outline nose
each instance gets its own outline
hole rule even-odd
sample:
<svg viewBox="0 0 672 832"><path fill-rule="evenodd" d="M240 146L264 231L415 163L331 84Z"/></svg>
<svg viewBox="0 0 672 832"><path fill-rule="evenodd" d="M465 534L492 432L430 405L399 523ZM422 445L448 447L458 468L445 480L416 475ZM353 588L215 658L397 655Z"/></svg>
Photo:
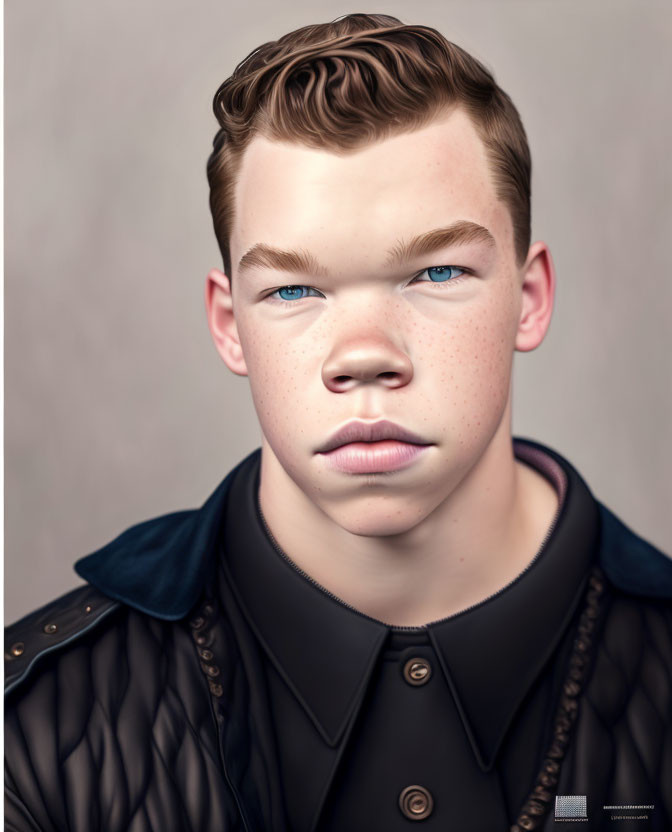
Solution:
<svg viewBox="0 0 672 832"><path fill-rule="evenodd" d="M395 388L407 385L413 377L413 366L408 356L388 339L382 337L351 338L339 343L324 362L322 370L322 378L326 387L333 392L344 392L362 384L375 383L384 387Z"/></svg>

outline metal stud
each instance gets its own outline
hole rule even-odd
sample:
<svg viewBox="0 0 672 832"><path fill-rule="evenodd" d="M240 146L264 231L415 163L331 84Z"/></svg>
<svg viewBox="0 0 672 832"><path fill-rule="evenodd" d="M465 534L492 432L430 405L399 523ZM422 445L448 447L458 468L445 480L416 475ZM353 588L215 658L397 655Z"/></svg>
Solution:
<svg viewBox="0 0 672 832"><path fill-rule="evenodd" d="M43 629L45 633L50 634L54 634L57 630L57 625L54 623L49 623L45 625Z"/></svg>
<svg viewBox="0 0 672 832"><path fill-rule="evenodd" d="M24 651L25 647L24 642L17 642L11 646L10 650L12 657L18 657L22 655Z"/></svg>

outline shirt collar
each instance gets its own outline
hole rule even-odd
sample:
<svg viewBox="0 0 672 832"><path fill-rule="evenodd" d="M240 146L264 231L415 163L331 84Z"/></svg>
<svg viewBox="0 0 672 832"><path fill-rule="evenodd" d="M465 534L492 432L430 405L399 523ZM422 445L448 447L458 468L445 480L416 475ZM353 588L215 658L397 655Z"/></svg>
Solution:
<svg viewBox="0 0 672 832"><path fill-rule="evenodd" d="M520 575L494 595L464 611L426 626L478 763L485 772L493 765L498 749L518 708L559 642L580 599L597 544L599 532L599 509L585 482L569 462L552 450L529 440L514 439L515 456L536 468L551 480L560 496L560 504L547 538L534 559ZM257 501L260 454L250 455L231 484L222 544L222 571L236 593L247 618L271 660L327 743L336 746L359 705L390 628L346 605L298 569L272 539L260 515Z"/></svg>
<svg viewBox="0 0 672 832"><path fill-rule="evenodd" d="M77 574L109 597L158 619L179 620L188 615L215 577L229 489L239 470L261 456L258 448L241 461L225 477L200 508L173 512L132 525L104 546L74 563ZM338 666L325 660L324 639L319 640L312 634L313 620L304 617L293 623L297 638L287 644L302 644L307 652L314 641L313 654L292 668L292 677L318 715L326 735L338 739L340 727L347 722L348 708L354 709L380 649L375 638L385 638L384 625L360 615L346 615L347 607L338 606L330 626L334 655L339 656ZM518 656L521 665L531 678L543 662L538 653L535 661L527 645L539 639L531 625L537 606L555 597L554 575L569 575L575 557L579 562L581 551L574 551L575 544L586 545L593 523L584 517L581 506L594 500L580 476L564 458L539 442L513 438L517 456L536 448L539 460L550 457L565 471L569 483L564 507L539 565L525 573L525 583L539 584L537 600L532 597L523 634L518 634L530 667ZM603 504L596 501L599 512L600 538L598 560L612 585L624 592L647 597L672 598L672 561L667 555L636 534ZM485 763L490 761L515 704L522 695L523 685L508 673L496 696L479 683L476 697L470 695L469 680L480 676L480 665L471 674L454 670L470 660L458 643L454 658L448 654L452 641L437 624L437 636L445 645L444 666L453 670L453 683L462 711L476 752ZM329 700L311 698L310 667L332 669L336 666L343 669L343 681L336 680ZM456 631L470 625L479 607L455 618ZM364 645L355 644L354 653L339 646L343 638L355 641L348 631L351 626ZM503 610L512 586L486 604ZM487 653L495 656L494 667L499 666L498 655L490 646ZM512 617L522 621L520 607ZM492 705L492 719L486 710ZM481 637L481 645L491 643ZM358 658L361 649L366 659ZM492 644L498 644L496 632ZM301 642L302 633L309 636ZM555 565L547 568L546 561Z"/></svg>

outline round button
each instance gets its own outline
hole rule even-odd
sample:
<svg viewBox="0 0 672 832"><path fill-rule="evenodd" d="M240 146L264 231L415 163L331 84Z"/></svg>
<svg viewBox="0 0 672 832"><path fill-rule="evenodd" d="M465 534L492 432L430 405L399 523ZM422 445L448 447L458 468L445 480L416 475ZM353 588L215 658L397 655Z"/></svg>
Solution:
<svg viewBox="0 0 672 832"><path fill-rule="evenodd" d="M48 634L52 634L56 632L57 630L57 625L54 623L49 623L44 626L43 631Z"/></svg>
<svg viewBox="0 0 672 832"><path fill-rule="evenodd" d="M211 692L217 697L221 697L223 693L223 688L221 684L216 683L212 681L209 681L209 687Z"/></svg>
<svg viewBox="0 0 672 832"><path fill-rule="evenodd" d="M430 792L424 787L417 785L411 785L402 790L399 797L399 806L403 815L410 820L421 820L427 818L431 813L433 809L433 799Z"/></svg>
<svg viewBox="0 0 672 832"><path fill-rule="evenodd" d="M11 655L14 657L18 657L22 655L24 651L25 647L23 642L16 642L10 649Z"/></svg>
<svg viewBox="0 0 672 832"><path fill-rule="evenodd" d="M415 657L408 660L405 664L403 670L404 679L410 684L416 686L423 685L428 682L431 677L432 671L430 663L424 657Z"/></svg>

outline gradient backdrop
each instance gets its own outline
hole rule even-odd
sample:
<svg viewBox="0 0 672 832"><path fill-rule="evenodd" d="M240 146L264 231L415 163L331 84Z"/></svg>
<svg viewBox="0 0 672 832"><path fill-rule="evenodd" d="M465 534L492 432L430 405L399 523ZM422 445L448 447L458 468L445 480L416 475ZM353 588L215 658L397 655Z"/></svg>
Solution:
<svg viewBox="0 0 672 832"><path fill-rule="evenodd" d="M537 439L564 454L582 474L595 494L634 529L670 554L672 550L672 374L670 370L672 133L669 98L672 57L672 5L638 0L421 0L365 5L297 0L288 3L155 0L25 0L5 4L6 210L5 613L8 622L81 582L70 565L138 521L167 512L201 505L231 467L261 441L246 379L230 375L212 345L204 314L204 280L209 267L221 265L209 215L205 164L216 128L210 104L217 86L252 49L295 28L355 11L383 12L435 27L486 63L517 105L527 129L533 156L533 238L549 241L558 274L556 306L549 334L539 349L515 358L514 434Z"/></svg>

